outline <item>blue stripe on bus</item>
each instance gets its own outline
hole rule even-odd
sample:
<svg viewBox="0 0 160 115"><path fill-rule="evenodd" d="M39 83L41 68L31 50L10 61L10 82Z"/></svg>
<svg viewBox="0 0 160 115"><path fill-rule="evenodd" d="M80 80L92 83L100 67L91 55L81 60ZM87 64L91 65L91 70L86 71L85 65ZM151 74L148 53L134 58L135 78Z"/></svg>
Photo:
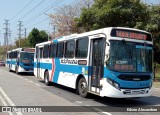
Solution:
<svg viewBox="0 0 160 115"><path fill-rule="evenodd" d="M16 61L6 61L7 64L11 64L15 65L16 63Z"/></svg>
<svg viewBox="0 0 160 115"><path fill-rule="evenodd" d="M152 47L145 46L137 45L136 44L136 48L143 49L145 49L152 50Z"/></svg>
<svg viewBox="0 0 160 115"><path fill-rule="evenodd" d="M67 72L75 74L81 74L82 72L82 68L84 67L87 72L85 75L87 74L88 76L88 68L90 67L83 65L85 66L81 65L72 65L60 64L60 59L55 59L55 70L53 76L53 82L57 83L60 71L65 72ZM45 69L52 70L52 63L41 63L43 62L39 63L40 64L40 68ZM34 62L34 68L36 68L36 62Z"/></svg>

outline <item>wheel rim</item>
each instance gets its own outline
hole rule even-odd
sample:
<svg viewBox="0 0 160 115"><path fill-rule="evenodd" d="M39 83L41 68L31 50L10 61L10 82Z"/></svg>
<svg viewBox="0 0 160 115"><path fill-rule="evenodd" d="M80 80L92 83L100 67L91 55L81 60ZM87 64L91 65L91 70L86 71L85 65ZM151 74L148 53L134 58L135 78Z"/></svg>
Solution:
<svg viewBox="0 0 160 115"><path fill-rule="evenodd" d="M46 74L45 78L45 82L48 83L48 76Z"/></svg>
<svg viewBox="0 0 160 115"><path fill-rule="evenodd" d="M80 87L81 93L85 93L86 91L86 84L83 80L83 82L81 82Z"/></svg>

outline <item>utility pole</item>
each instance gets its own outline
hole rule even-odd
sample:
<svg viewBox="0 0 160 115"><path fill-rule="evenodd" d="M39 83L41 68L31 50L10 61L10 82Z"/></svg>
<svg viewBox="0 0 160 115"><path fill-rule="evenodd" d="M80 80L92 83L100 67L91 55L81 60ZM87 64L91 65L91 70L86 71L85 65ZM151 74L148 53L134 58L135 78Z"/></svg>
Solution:
<svg viewBox="0 0 160 115"><path fill-rule="evenodd" d="M25 28L24 31L25 31L24 33L25 37L24 35L25 39L27 35L27 28Z"/></svg>
<svg viewBox="0 0 160 115"><path fill-rule="evenodd" d="M10 33L9 28L9 20L6 20L5 18L5 23L4 24L5 26L4 31L5 29L4 36L4 46L7 46L8 48L9 41L9 37Z"/></svg>
<svg viewBox="0 0 160 115"><path fill-rule="evenodd" d="M19 25L18 33L19 31L18 35L19 41L19 49L20 47L20 41L22 36L21 31L22 33L22 28L23 24L22 26L22 21L17 21L19 22L18 27Z"/></svg>

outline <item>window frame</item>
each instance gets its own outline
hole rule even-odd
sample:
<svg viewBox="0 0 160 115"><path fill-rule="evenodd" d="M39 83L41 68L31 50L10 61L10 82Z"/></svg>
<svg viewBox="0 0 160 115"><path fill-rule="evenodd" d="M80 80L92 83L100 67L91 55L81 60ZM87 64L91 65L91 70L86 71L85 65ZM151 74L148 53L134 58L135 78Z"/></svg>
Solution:
<svg viewBox="0 0 160 115"><path fill-rule="evenodd" d="M63 58L64 56L64 50L65 46L64 48L65 44L64 42L60 42L58 43L57 44L56 57L57 58ZM59 56L59 45L62 44L63 48L61 49L63 49L62 54L62 56Z"/></svg>
<svg viewBox="0 0 160 115"><path fill-rule="evenodd" d="M67 58L74 58L75 56L76 44L76 43L75 39L73 39L71 40L69 40L65 42L65 46L64 57ZM67 51L66 53L67 49L67 43L72 42L73 40L74 43L74 50L71 52L73 52L72 56L73 55L72 57L68 56L66 56Z"/></svg>
<svg viewBox="0 0 160 115"><path fill-rule="evenodd" d="M58 47L57 43L51 43L50 46L50 58L56 58L57 56L57 45ZM54 49L54 48L52 48L55 44L55 49L56 50L51 50ZM56 53L55 54L55 55L52 54ZM52 53L53 52L55 53Z"/></svg>
<svg viewBox="0 0 160 115"><path fill-rule="evenodd" d="M76 39L76 43L75 54L75 58L82 59L86 59L88 57L89 47L89 37L87 36L86 36ZM77 43L80 39L81 41L83 39L87 39L88 41L88 42L87 46L88 44L87 49L87 53L85 57L77 57L77 52L78 52L77 48L78 50Z"/></svg>

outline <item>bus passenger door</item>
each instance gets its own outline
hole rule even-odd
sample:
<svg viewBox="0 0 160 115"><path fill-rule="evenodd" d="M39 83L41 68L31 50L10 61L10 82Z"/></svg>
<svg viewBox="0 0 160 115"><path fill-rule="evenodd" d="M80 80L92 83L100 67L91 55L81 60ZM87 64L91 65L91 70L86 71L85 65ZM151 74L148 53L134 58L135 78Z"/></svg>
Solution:
<svg viewBox="0 0 160 115"><path fill-rule="evenodd" d="M98 93L99 95L100 91L100 80L101 80L103 76L104 60L104 54L105 44L104 46L105 41L104 40L106 39L102 38L97 38L99 39L95 39L91 40L91 52L90 59L91 73L90 71L91 75L91 80L90 78L91 83L91 87L90 87L91 89L90 90L95 93Z"/></svg>
<svg viewBox="0 0 160 115"><path fill-rule="evenodd" d="M41 65L40 67L41 63L42 56L43 50L43 48L36 48L38 49L37 58L37 77L40 77L41 73L40 75L41 71Z"/></svg>

